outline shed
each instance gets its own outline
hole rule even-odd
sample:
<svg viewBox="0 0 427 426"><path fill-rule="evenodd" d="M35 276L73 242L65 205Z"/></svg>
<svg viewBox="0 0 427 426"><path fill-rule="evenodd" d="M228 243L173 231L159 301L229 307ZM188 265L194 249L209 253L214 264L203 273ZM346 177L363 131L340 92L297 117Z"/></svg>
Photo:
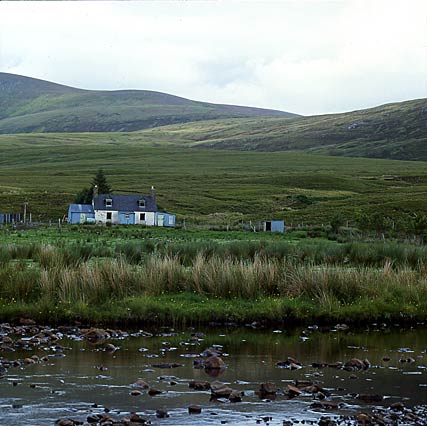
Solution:
<svg viewBox="0 0 427 426"><path fill-rule="evenodd" d="M156 222L157 226L162 227L174 227L176 222L176 215L162 212L157 212L156 215Z"/></svg>
<svg viewBox="0 0 427 426"><path fill-rule="evenodd" d="M84 223L88 221L90 222L95 219L95 213L92 205L78 204L70 204L68 211L68 222L74 224L80 224Z"/></svg>
<svg viewBox="0 0 427 426"><path fill-rule="evenodd" d="M272 220L268 221L263 222L263 230L266 232L275 232L284 233L285 231L285 225L284 220Z"/></svg>

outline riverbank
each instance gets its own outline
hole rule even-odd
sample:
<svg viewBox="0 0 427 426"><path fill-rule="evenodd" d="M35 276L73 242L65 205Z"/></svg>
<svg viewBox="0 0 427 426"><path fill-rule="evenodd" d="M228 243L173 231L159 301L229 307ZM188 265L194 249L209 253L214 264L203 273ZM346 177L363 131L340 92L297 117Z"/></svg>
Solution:
<svg viewBox="0 0 427 426"><path fill-rule="evenodd" d="M182 240L182 235L174 231L154 238L151 230L120 230L100 228L95 235L88 234L85 238L76 239L76 235L44 235L44 240L19 241L28 233L0 245L0 321L17 321L21 318L30 318L38 322L52 324L70 324L76 321L92 325L176 324L181 325L237 324L292 325L352 323L361 325L371 322L404 322L415 323L427 320L427 250L422 246L392 243L364 243L360 242L341 244L324 240L279 240L276 235L270 240L226 240L228 233L221 233L217 240L212 233L197 239ZM126 231L135 238L126 240Z"/></svg>
<svg viewBox="0 0 427 426"><path fill-rule="evenodd" d="M396 300L393 304L387 303L382 299L375 300L361 299L351 304L331 306L323 306L304 297L296 298L268 297L252 300L237 298L226 299L220 298L210 298L192 293L150 295L128 297L120 300L111 300L102 304L70 303L58 303L42 301L32 303L14 302L0 302L0 321L17 322L21 319L31 319L37 322L52 325L82 323L86 325L95 325L129 327L135 327L143 325L160 325L171 324L175 326L206 325L216 326L221 325L286 326L290 327L309 324L328 325L343 323L362 326L375 322L416 324L426 320L426 304L403 304Z"/></svg>

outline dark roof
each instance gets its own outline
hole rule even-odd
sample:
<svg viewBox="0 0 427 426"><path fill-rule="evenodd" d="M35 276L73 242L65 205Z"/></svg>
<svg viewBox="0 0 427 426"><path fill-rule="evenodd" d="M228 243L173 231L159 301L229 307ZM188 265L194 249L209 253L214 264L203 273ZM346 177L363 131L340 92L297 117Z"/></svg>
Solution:
<svg viewBox="0 0 427 426"><path fill-rule="evenodd" d="M93 209L92 205L80 204L70 204L69 207L69 212L91 213L94 213L94 209Z"/></svg>
<svg viewBox="0 0 427 426"><path fill-rule="evenodd" d="M94 200L94 210L102 210L123 211L128 212L133 211L150 212L154 212L158 211L157 205L155 199L149 196L135 195L113 194L99 194ZM106 199L112 199L112 207L106 207ZM140 199L145 201L145 207L140 207L139 203Z"/></svg>

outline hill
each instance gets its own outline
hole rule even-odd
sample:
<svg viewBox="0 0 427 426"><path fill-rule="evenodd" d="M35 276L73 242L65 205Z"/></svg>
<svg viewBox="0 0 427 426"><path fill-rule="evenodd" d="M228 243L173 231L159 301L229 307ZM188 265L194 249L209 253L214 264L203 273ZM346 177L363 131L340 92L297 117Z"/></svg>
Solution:
<svg viewBox="0 0 427 426"><path fill-rule="evenodd" d="M140 90L98 91L78 89L37 79L0 72L0 133L59 132L92 132L133 131L163 125L193 121L237 117L295 117L295 114L280 111L230 105L224 105L193 101L183 98L159 92Z"/></svg>
<svg viewBox="0 0 427 426"><path fill-rule="evenodd" d="M369 109L345 113L287 119L279 118L252 118L210 121L190 123L147 130L140 133L145 139L180 146L234 150L259 151L281 151L296 150L327 155L333 155L427 161L427 98L389 104Z"/></svg>

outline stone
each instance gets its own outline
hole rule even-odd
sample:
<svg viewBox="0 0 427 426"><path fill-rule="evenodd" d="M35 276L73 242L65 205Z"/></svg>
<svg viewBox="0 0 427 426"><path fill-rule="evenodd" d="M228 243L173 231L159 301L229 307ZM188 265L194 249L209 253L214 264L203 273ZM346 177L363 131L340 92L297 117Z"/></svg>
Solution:
<svg viewBox="0 0 427 426"><path fill-rule="evenodd" d="M104 349L106 352L110 352L111 353L116 351L118 349L112 344L110 343L106 345Z"/></svg>
<svg viewBox="0 0 427 426"><path fill-rule="evenodd" d="M149 395L152 396L158 395L162 393L163 392L154 388L150 388L148 392Z"/></svg>
<svg viewBox="0 0 427 426"><path fill-rule="evenodd" d="M105 330L96 328L91 328L84 333L83 336L86 340L95 345L103 344L104 343L106 339L110 337L108 333Z"/></svg>
<svg viewBox="0 0 427 426"><path fill-rule="evenodd" d="M204 368L208 370L211 369L223 369L225 368L225 364L221 357L215 356L211 356L213 357L210 357L204 361Z"/></svg>
<svg viewBox="0 0 427 426"><path fill-rule="evenodd" d="M310 406L312 408L318 408L328 410L336 410L339 408L339 404L335 402L327 401L315 401L317 402L313 402Z"/></svg>
<svg viewBox="0 0 427 426"><path fill-rule="evenodd" d="M161 409L157 409L156 412L156 417L159 418L168 418L169 416L168 412L165 410Z"/></svg>
<svg viewBox="0 0 427 426"><path fill-rule="evenodd" d="M266 383L261 383L260 386L259 391L258 391L260 395L264 395L275 394L277 393L277 388L275 384L271 382L264 382Z"/></svg>
<svg viewBox="0 0 427 426"><path fill-rule="evenodd" d="M142 395L142 392L137 390L132 390L130 393L131 396L138 396Z"/></svg>
<svg viewBox="0 0 427 426"><path fill-rule="evenodd" d="M345 370L350 371L356 371L364 369L366 369L365 364L363 361L357 358L353 358L345 363L344 368Z"/></svg>
<svg viewBox="0 0 427 426"><path fill-rule="evenodd" d="M394 411L403 411L405 407L403 403L401 402L397 402L390 405L390 409Z"/></svg>
<svg viewBox="0 0 427 426"><path fill-rule="evenodd" d="M211 386L209 382L205 381L192 381L190 382L189 383L189 388L191 388L197 390L210 390Z"/></svg>
<svg viewBox="0 0 427 426"><path fill-rule="evenodd" d="M230 394L231 394L233 390L229 387L223 383L218 381L214 381L211 385L211 394L212 398L228 398Z"/></svg>
<svg viewBox="0 0 427 426"><path fill-rule="evenodd" d="M65 418L61 418L61 419L56 420L55 425L58 426L74 426L75 424L75 422L73 420Z"/></svg>
<svg viewBox="0 0 427 426"><path fill-rule="evenodd" d="M168 369L180 367L182 366L182 364L174 363L164 363L160 364L152 364L151 367L155 368L164 369Z"/></svg>
<svg viewBox="0 0 427 426"><path fill-rule="evenodd" d="M140 379L138 379L133 385L133 386L144 389L149 389L150 386L144 380Z"/></svg>
<svg viewBox="0 0 427 426"><path fill-rule="evenodd" d="M189 406L188 409L189 414L201 414L202 408L200 406L192 405L193 406Z"/></svg>
<svg viewBox="0 0 427 426"><path fill-rule="evenodd" d="M360 393L356 398L364 402L369 403L381 402L383 400L383 396L378 394Z"/></svg>
<svg viewBox="0 0 427 426"><path fill-rule="evenodd" d="M130 422L135 423L143 424L147 424L147 420L143 418L141 418L138 414L134 413L131 413L129 418Z"/></svg>
<svg viewBox="0 0 427 426"><path fill-rule="evenodd" d="M232 390L232 391L228 397L229 401L234 403L241 402L242 400L242 392L236 390Z"/></svg>
<svg viewBox="0 0 427 426"><path fill-rule="evenodd" d="M289 398L293 398L300 395L303 392L298 388L296 387L291 385L287 385L287 393L289 397Z"/></svg>

